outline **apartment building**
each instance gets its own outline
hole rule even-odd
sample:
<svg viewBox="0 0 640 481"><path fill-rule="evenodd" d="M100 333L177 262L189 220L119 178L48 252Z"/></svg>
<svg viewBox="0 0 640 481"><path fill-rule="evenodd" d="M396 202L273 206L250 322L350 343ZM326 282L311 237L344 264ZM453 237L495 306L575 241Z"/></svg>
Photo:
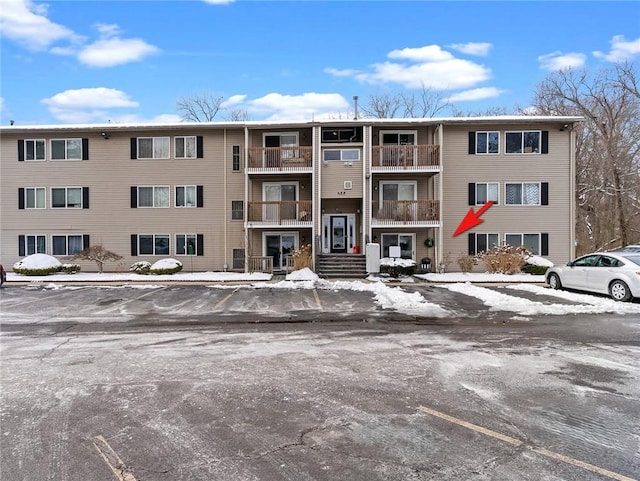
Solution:
<svg viewBox="0 0 640 481"><path fill-rule="evenodd" d="M565 263L574 253L574 138L571 127L581 118L512 116L471 118L373 119L297 122L231 122L160 124L119 124L24 126L1 126L0 193L0 261L7 267L29 254L42 253L64 258L96 243L124 257L106 269L126 271L133 262L173 257L182 261L185 271L285 271L292 253L302 245L312 245L314 264L325 256L362 257L367 243L379 243L382 258L388 256L390 247L399 246L402 257L417 261L430 258L432 270L448 261L447 270L459 270L455 259L463 254L475 253L502 242L524 246L555 263ZM490 199L493 203L478 226L457 236L452 235L469 209L479 210ZM83 271L95 271L95 264L83 263Z"/></svg>

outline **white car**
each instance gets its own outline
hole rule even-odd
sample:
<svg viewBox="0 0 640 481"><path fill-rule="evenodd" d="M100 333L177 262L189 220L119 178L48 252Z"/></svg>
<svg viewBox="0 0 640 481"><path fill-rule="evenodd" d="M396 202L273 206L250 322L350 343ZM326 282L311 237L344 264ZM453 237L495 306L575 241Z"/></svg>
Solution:
<svg viewBox="0 0 640 481"><path fill-rule="evenodd" d="M631 301L633 297L640 298L640 252L601 252L590 254L580 257L564 266L555 266L546 271L546 281L552 289L557 289L567 288L610 295L615 301Z"/></svg>

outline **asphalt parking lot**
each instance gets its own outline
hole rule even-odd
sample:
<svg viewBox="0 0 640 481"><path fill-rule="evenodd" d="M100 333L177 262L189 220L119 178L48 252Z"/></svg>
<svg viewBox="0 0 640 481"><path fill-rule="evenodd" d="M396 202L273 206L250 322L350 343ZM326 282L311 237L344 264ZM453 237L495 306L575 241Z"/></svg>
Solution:
<svg viewBox="0 0 640 481"><path fill-rule="evenodd" d="M640 402L640 329L637 316L610 314L524 316L491 308L474 297L428 285L402 287L454 312L448 317L419 317L379 306L372 292L324 289L258 289L193 286L47 288L43 286L11 287L0 292L1 407L0 476L3 480L80 479L89 481L250 480L520 480L573 481L614 479L624 481L638 479L640 471L637 408ZM514 295L539 301L540 295L518 290Z"/></svg>

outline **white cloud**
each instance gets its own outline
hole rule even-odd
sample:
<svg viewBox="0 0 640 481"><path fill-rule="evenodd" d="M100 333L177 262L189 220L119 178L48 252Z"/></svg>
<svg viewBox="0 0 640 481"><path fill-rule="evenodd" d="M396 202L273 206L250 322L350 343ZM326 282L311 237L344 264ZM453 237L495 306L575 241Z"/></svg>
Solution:
<svg viewBox="0 0 640 481"><path fill-rule="evenodd" d="M312 117L318 119L325 115L335 115L341 112L345 112L351 109L350 103L339 94L307 93L300 95L285 95L277 93L270 93L260 98L249 101L246 106L249 112L261 116L266 114L269 115L268 120L310 120Z"/></svg>
<svg viewBox="0 0 640 481"><path fill-rule="evenodd" d="M49 98L43 99L42 102L47 105L52 116L61 121L69 123L105 122L110 118L109 109L116 108L131 108L139 106L138 102L131 100L127 94L119 90L102 87L88 88L67 90L59 93Z"/></svg>
<svg viewBox="0 0 640 481"><path fill-rule="evenodd" d="M489 52L492 47L492 43L479 43L469 42L471 43L459 44L453 44L449 46L451 48L465 54L479 56L488 56Z"/></svg>
<svg viewBox="0 0 640 481"><path fill-rule="evenodd" d="M561 52L557 51L544 55L538 57L541 68L548 70L555 71L571 68L581 68L586 62L586 55L581 53L570 53L564 54Z"/></svg>
<svg viewBox="0 0 640 481"><path fill-rule="evenodd" d="M2 35L22 45L26 48L33 51L46 51L54 42L64 41L75 43L80 42L84 39L65 26L50 21L47 17L47 9L45 4L34 5L31 0L2 0L2 7L0 11L0 21L2 25Z"/></svg>
<svg viewBox="0 0 640 481"><path fill-rule="evenodd" d="M230 97L226 100L221 103L221 108L228 108L240 105L246 100L247 96L242 94L238 94Z"/></svg>
<svg viewBox="0 0 640 481"><path fill-rule="evenodd" d="M490 98L495 98L500 96L503 92L503 91L494 87L483 87L464 91L451 95L448 100L449 102L472 101L480 100Z"/></svg>
<svg viewBox="0 0 640 481"><path fill-rule="evenodd" d="M640 54L640 37L634 40L626 41L624 35L615 35L611 41L611 49L608 54L598 51L593 52L593 56L612 62L620 62L627 61Z"/></svg>
<svg viewBox="0 0 640 481"><path fill-rule="evenodd" d="M91 44L82 48L78 55L78 60L85 65L92 67L110 67L140 60L148 55L158 52L158 48L140 39L135 38L131 39L121 39L119 36L121 32L119 27L114 24L97 24L95 26L102 38Z"/></svg>
<svg viewBox="0 0 640 481"><path fill-rule="evenodd" d="M467 60L457 58L437 45L429 45L417 48L408 48L391 51L387 56L393 60L371 65L370 71L360 71L349 69L326 68L325 72L333 76L350 77L364 83L376 84L395 83L405 88L416 89L427 88L437 90L448 90L468 88L472 87L491 78L491 70L483 65Z"/></svg>

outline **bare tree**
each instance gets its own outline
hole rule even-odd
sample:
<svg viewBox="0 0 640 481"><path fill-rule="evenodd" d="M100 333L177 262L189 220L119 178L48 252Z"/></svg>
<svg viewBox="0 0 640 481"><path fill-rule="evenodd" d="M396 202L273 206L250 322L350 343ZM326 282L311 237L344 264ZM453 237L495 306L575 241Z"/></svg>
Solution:
<svg viewBox="0 0 640 481"><path fill-rule="evenodd" d="M420 93L405 93L401 94L404 110L404 118L431 118L436 116L446 109L453 107L444 95L426 87L423 85Z"/></svg>
<svg viewBox="0 0 640 481"><path fill-rule="evenodd" d="M249 115L247 110L242 108L234 108L225 115L225 119L229 121L244 121L249 120Z"/></svg>
<svg viewBox="0 0 640 481"><path fill-rule="evenodd" d="M610 248L640 241L640 98L637 94L637 74L630 65L619 65L609 69L603 69L590 76L588 71L565 70L552 74L537 87L533 103L540 114L561 115L580 115L586 119L576 128L576 188L577 192L576 231L579 252Z"/></svg>
<svg viewBox="0 0 640 481"><path fill-rule="evenodd" d="M367 117L378 118L395 118L403 103L402 94L379 93L370 95L366 103L361 106L361 110Z"/></svg>
<svg viewBox="0 0 640 481"><path fill-rule="evenodd" d="M70 260L84 260L96 262L100 273L103 273L103 263L111 261L116 261L121 259L123 257L106 249L101 245L95 245L89 247L74 255L67 258Z"/></svg>
<svg viewBox="0 0 640 481"><path fill-rule="evenodd" d="M187 97L183 97L178 100L177 105L177 110L182 112L182 116L183 120L197 122L208 122L213 121L220 110L224 99L224 96L216 96L210 93L202 93Z"/></svg>

